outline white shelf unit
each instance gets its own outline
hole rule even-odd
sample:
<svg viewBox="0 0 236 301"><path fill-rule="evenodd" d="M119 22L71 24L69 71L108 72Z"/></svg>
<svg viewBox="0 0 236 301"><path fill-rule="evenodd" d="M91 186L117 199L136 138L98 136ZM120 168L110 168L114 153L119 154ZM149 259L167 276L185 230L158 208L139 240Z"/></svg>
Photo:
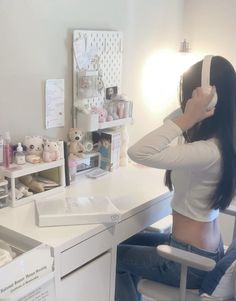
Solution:
<svg viewBox="0 0 236 301"><path fill-rule="evenodd" d="M121 126L125 125L130 124L133 122L133 118L131 117L123 118L105 122L99 123L97 114L86 114L79 112L77 112L77 125L82 131L87 132L98 131L96 130L104 129Z"/></svg>
<svg viewBox="0 0 236 301"><path fill-rule="evenodd" d="M37 198L45 197L64 190L65 184L65 174L64 159L59 159L61 160L53 161L48 163L44 162L36 164L27 163L21 166L21 165L12 164L10 168L3 170L3 174L6 179L10 182L11 190L11 199L9 196L9 202L10 206L14 207L25 204ZM37 193L17 200L15 190L15 182L17 178L27 175L29 175L44 171L55 169L58 168L58 176L59 180L58 182L59 186L46 191Z"/></svg>

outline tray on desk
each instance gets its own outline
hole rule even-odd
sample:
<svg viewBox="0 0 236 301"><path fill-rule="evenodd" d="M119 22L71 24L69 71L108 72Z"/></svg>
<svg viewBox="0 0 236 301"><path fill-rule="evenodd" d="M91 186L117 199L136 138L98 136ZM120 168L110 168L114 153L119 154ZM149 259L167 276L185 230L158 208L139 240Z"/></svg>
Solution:
<svg viewBox="0 0 236 301"><path fill-rule="evenodd" d="M91 196L81 197L68 197L64 196L60 197L54 197L56 196L46 199L39 199L35 200L36 218L36 222L38 226L53 226L70 225L83 224L106 223L116 223L120 221L120 211L116 208L108 197L95 197Z"/></svg>

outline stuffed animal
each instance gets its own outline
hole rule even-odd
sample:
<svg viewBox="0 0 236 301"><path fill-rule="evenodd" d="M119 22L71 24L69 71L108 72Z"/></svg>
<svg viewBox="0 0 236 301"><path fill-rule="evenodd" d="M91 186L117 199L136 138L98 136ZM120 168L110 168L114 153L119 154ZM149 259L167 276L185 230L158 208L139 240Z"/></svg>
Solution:
<svg viewBox="0 0 236 301"><path fill-rule="evenodd" d="M43 140L42 136L25 136L24 144L26 148L26 161L33 163L31 159L33 155L35 162L38 163L41 161L43 150Z"/></svg>
<svg viewBox="0 0 236 301"><path fill-rule="evenodd" d="M101 107L93 107L92 109L92 113L93 112L98 114L98 122L101 123L105 122L107 119L107 110L105 108Z"/></svg>
<svg viewBox="0 0 236 301"><path fill-rule="evenodd" d="M43 156L43 160L44 162L48 162L55 161L60 159L60 155L58 143L54 141L49 141L47 140L44 145Z"/></svg>
<svg viewBox="0 0 236 301"><path fill-rule="evenodd" d="M85 147L82 143L81 141L83 137L83 132L78 128L71 128L69 131L68 137L69 139L69 158L72 159L76 159L76 157L81 157L83 152L85 152Z"/></svg>
<svg viewBox="0 0 236 301"><path fill-rule="evenodd" d="M36 178L31 175L26 175L21 177L20 176L19 181L28 187L32 192L36 192L37 193L42 192L44 191L44 187L43 183L38 181Z"/></svg>

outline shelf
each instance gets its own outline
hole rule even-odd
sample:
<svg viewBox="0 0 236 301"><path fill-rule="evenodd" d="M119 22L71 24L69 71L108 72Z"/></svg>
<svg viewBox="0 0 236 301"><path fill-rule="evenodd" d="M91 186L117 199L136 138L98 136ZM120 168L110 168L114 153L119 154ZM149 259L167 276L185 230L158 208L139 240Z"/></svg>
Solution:
<svg viewBox="0 0 236 301"><path fill-rule="evenodd" d="M13 207L17 207L28 203L32 201L40 198L44 198L50 196L54 194L63 192L65 191L65 187L61 186L57 187L55 187L49 190L43 192L37 193L34 194L27 197L22 198L13 202L12 202L11 206Z"/></svg>
<svg viewBox="0 0 236 301"><path fill-rule="evenodd" d="M8 194L0 196L0 200L1 199L8 197Z"/></svg>
<svg viewBox="0 0 236 301"><path fill-rule="evenodd" d="M85 132L89 132L96 131L100 129L104 129L109 128L120 126L127 124L131 124L133 122L133 118L131 117L124 118L113 120L112 121L99 123L98 120L98 114L86 114L81 112L77 112L77 121L76 123L78 128Z"/></svg>
<svg viewBox="0 0 236 301"><path fill-rule="evenodd" d="M30 202L41 197L46 197L55 193L59 193L64 191L65 183L65 172L64 159L59 160L50 162L45 162L34 164L28 162L22 165L11 164L10 168L6 169L7 168L3 169L3 174L10 184L11 188L11 195L9 198L9 203L11 207L16 207ZM24 176L31 175L39 173L39 172L44 173L44 177L57 183L58 186L52 188L41 192L36 192L32 195L20 198L21 199L16 199L16 183L17 179ZM30 190L30 183L29 188Z"/></svg>
<svg viewBox="0 0 236 301"><path fill-rule="evenodd" d="M98 129L102 129L114 127L121 126L127 124L131 124L133 120L130 116L129 118L124 118L111 121L107 122L99 123L98 125Z"/></svg>
<svg viewBox="0 0 236 301"><path fill-rule="evenodd" d="M64 159L60 159L60 160L49 162L45 162L34 164L30 163L26 163L23 165L11 164L11 167L7 169L3 169L3 175L6 177L11 178L15 178L30 174L38 172L45 170L55 168L64 165Z"/></svg>

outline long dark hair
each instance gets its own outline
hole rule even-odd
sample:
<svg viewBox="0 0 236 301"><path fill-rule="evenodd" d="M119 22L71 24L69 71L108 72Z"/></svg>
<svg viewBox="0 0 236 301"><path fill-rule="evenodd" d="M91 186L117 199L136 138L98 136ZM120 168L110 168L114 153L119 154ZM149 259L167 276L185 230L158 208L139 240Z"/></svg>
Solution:
<svg viewBox="0 0 236 301"><path fill-rule="evenodd" d="M218 98L218 102L216 106L214 115L197 124L186 132L184 136L187 143L202 140L207 140L215 136L218 141L222 157L221 176L217 186L211 197L211 208L218 209L224 209L229 206L230 203L236 192L236 76L235 71L231 63L221 56L214 56L211 61L210 82L211 85L216 87ZM183 74L181 82L180 95L180 104L183 112L187 102L191 98L193 90L197 87L201 86L201 80L202 60L192 66L188 71ZM171 179L171 170L166 170L165 183L170 190L173 190Z"/></svg>

